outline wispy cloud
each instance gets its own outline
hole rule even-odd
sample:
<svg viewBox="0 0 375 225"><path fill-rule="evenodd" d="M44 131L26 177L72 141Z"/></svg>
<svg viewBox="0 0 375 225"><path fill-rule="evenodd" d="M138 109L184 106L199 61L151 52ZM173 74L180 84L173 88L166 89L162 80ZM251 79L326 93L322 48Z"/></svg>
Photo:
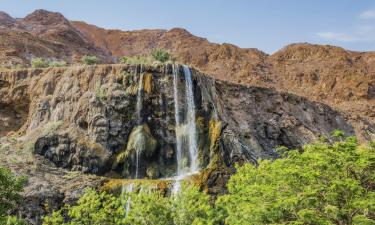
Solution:
<svg viewBox="0 0 375 225"><path fill-rule="evenodd" d="M368 25L365 20L371 19L375 18L375 10L367 10L362 12L359 16L360 19L362 19L359 24L356 25L347 31L343 32L328 31L322 32L317 32L316 35L320 38L327 40L331 40L343 42L357 42L361 41L370 42L375 42L375 25Z"/></svg>
<svg viewBox="0 0 375 225"><path fill-rule="evenodd" d="M365 10L367 11L363 11L360 15L359 17L362 19L375 19L375 10Z"/></svg>
<svg viewBox="0 0 375 225"><path fill-rule="evenodd" d="M328 40L335 40L339 41L346 42L356 41L358 38L352 35L347 34L343 33L331 32L319 32L317 33L316 33L318 37Z"/></svg>

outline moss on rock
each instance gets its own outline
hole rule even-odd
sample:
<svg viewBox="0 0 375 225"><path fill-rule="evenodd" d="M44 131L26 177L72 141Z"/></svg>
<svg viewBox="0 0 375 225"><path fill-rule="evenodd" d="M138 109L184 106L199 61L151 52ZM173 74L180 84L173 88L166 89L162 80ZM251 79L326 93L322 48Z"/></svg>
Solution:
<svg viewBox="0 0 375 225"><path fill-rule="evenodd" d="M157 147L158 143L151 133L149 126L146 123L141 125L134 127L129 136L126 149L122 150L117 154L111 168L115 169L119 164L123 163L129 159L130 159L132 155L135 155L137 151L143 156L149 158L153 156Z"/></svg>
<svg viewBox="0 0 375 225"><path fill-rule="evenodd" d="M173 182L169 180L159 180L137 179L138 180L130 179L132 180L126 179L108 179L107 181L103 183L103 184L99 189L100 191L104 191L110 193L112 193L116 195L120 195L122 191L126 186L133 185L133 190L134 192L138 192L141 190L146 192L150 192L159 191L164 194L168 193L168 192L171 188L173 184Z"/></svg>
<svg viewBox="0 0 375 225"><path fill-rule="evenodd" d="M151 94L152 90L152 75L153 77L152 73L146 73L145 75L144 73L143 83L143 87L144 91L148 94Z"/></svg>

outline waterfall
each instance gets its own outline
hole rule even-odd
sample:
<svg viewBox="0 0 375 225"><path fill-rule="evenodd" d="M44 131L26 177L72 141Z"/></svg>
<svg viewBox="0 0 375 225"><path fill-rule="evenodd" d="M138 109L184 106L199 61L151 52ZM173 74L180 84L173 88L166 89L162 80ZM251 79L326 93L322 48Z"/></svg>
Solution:
<svg viewBox="0 0 375 225"><path fill-rule="evenodd" d="M138 126L141 125L142 121L142 115L141 115L143 104L142 92L143 90L143 79L144 75L142 69L142 65L141 63L140 70L139 81L137 92L136 105L137 123ZM136 150L136 168L135 179L138 179L139 177L139 161L141 148L142 147L137 145ZM142 137L136 136L137 140L141 138Z"/></svg>
<svg viewBox="0 0 375 225"><path fill-rule="evenodd" d="M196 132L196 125L195 106L193 88L193 84L190 69L185 65L183 66L185 78L186 91L187 113L188 138L188 142L190 161L190 171L188 172L192 173L197 172L199 168L198 159L197 137Z"/></svg>
<svg viewBox="0 0 375 225"><path fill-rule="evenodd" d="M131 193L133 191L134 183L129 183L131 184L122 187L122 193L126 192L127 193ZM125 207L125 218L127 217L130 210L131 198L130 194L126 202Z"/></svg>
<svg viewBox="0 0 375 225"><path fill-rule="evenodd" d="M144 75L142 71L142 67L141 67L138 87L137 92L136 105L137 121L137 125L140 125L142 122L142 117L141 113L143 104L142 94L143 86L143 81Z"/></svg>
<svg viewBox="0 0 375 225"><path fill-rule="evenodd" d="M179 102L178 95L179 97L178 86L178 66L174 65L173 66L173 74L174 96L175 116L175 124L176 130L175 128L176 136L176 149L177 169L177 176L181 175L183 170L183 166L182 162L183 158L182 151L182 138L181 129L177 129L181 126L180 113Z"/></svg>
<svg viewBox="0 0 375 225"><path fill-rule="evenodd" d="M196 172L199 170L197 141L196 128L195 103L194 100L193 84L190 70L187 66L183 66L184 75L185 83L185 94L184 105L180 104L178 83L179 67L177 66L173 66L173 73L174 97L175 115L176 149L177 171L176 181L171 192L175 194L179 192L181 184L180 183L183 178L188 175ZM185 117L183 122L181 121L180 114L181 106L185 106ZM188 168L184 168L184 161L186 157L189 163Z"/></svg>

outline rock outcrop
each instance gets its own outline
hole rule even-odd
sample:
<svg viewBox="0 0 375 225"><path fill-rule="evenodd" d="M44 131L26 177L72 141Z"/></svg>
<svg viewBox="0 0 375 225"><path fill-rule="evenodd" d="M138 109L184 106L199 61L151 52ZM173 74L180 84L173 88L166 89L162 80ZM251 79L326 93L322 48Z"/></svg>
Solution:
<svg viewBox="0 0 375 225"><path fill-rule="evenodd" d="M132 178L137 167L140 178L156 179L176 175L176 130L184 127L175 128L174 85L171 65L153 67L147 66L101 65L95 66L18 70L11 70L0 72L1 114L1 153L5 158L15 157L14 160L2 161L2 165L9 167L18 174L26 174L31 178L25 193L27 205L46 202L54 209L78 196L72 189L77 189L79 194L87 186L97 187L107 178ZM358 124L344 115L321 103L310 101L306 98L268 88L249 87L215 79L192 69L193 88L195 105L199 163L204 178L199 178L210 193L217 194L225 191L225 183L233 169L234 162L247 162L256 163L259 158L273 158L277 156L275 149L279 146L296 148L323 135L329 136L336 128L366 139L368 134L375 131L373 123L369 123L362 133L354 130ZM46 208L33 206L30 210L22 209L21 214L37 222L41 215L49 212ZM179 66L177 88L182 91L185 87L183 70ZM137 106L137 96L140 92L142 96L141 101L142 107ZM136 149L141 149L136 167ZM59 189L58 185L65 182L64 189ZM79 179L86 180L84 185Z"/></svg>

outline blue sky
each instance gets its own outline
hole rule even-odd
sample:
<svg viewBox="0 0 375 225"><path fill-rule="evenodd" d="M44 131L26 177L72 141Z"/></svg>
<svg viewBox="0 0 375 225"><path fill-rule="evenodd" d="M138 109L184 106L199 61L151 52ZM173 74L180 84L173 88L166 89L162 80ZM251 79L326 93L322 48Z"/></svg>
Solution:
<svg viewBox="0 0 375 225"><path fill-rule="evenodd" d="M298 42L305 42L336 45L352 50L363 51L375 51L375 0L369 0L231 0L149 0L107 0L103 1L87 0L0 0L0 10L6 12L14 17L23 17L34 10L39 8L60 12L70 20L81 20L101 27L128 30L142 29L147 28L152 29L157 28L170 29L174 27L183 27L195 35L207 38L210 42L223 43L231 43L244 48L257 48L268 53L272 53L288 44Z"/></svg>

